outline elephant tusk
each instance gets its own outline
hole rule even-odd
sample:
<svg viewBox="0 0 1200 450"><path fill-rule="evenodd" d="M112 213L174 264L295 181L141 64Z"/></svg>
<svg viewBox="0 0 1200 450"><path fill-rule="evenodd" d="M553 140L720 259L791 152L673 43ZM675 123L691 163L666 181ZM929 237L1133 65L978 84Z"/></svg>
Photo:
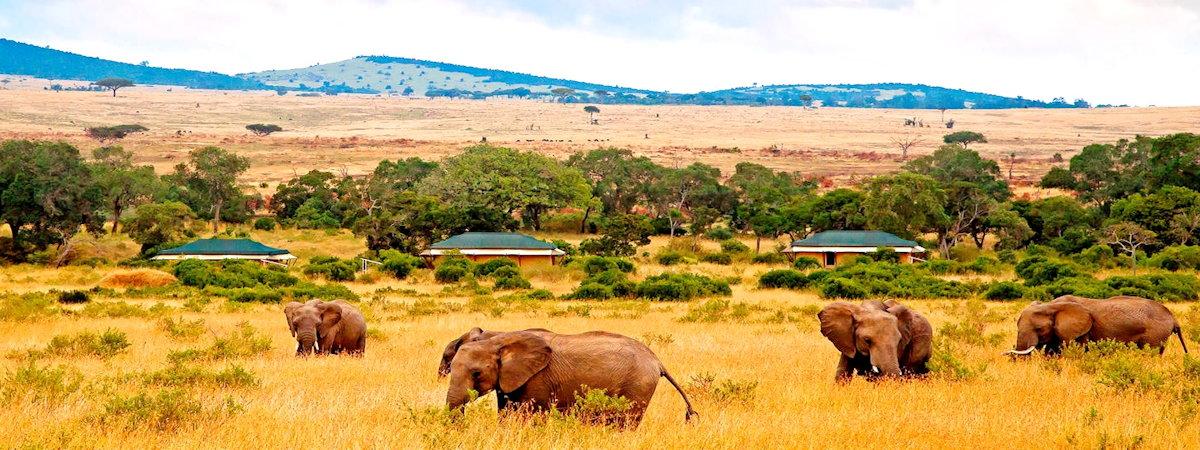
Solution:
<svg viewBox="0 0 1200 450"><path fill-rule="evenodd" d="M1022 356L1031 354L1035 350L1036 346L1032 346L1026 349L1018 351L1019 350L1010 350L1002 354L1006 355L1018 355Z"/></svg>
<svg viewBox="0 0 1200 450"><path fill-rule="evenodd" d="M881 373L880 369L876 366L872 365L872 371L877 374Z"/></svg>

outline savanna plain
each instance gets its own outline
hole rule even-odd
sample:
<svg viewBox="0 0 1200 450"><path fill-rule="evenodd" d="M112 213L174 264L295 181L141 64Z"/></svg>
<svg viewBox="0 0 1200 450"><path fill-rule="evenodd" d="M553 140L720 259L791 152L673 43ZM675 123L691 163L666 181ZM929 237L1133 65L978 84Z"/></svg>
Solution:
<svg viewBox="0 0 1200 450"><path fill-rule="evenodd" d="M679 302L562 300L587 276L574 265L524 270L533 288L555 294L549 299L489 287L487 282L438 283L429 269L419 269L401 281L372 268L346 285L370 324L365 357L321 356L298 358L279 304L243 303L178 285L167 269L129 268L110 263L55 268L27 263L0 267L0 400L0 446L30 448L837 448L1200 448L1200 363L1186 358L1177 341L1169 341L1165 354L1114 350L1116 363L1095 352L1015 360L1001 354L1015 340L1016 316L1028 301L907 300L903 303L929 317L935 332L934 374L920 380L833 383L838 353L820 331L815 312L829 302L810 291L760 288L759 275L789 263L756 264L742 257L727 265L693 262L686 270L730 281L732 295ZM913 135L925 142L908 151L917 155L933 152L946 129L903 127L903 118L918 116L937 125L939 111L601 105L600 125L589 125L579 106L517 101L421 100L357 96L298 98L264 94L133 88L114 99L103 93L41 91L35 88L0 90L0 138L66 140L87 149L96 146L81 131L88 126L136 122L151 129L121 142L141 162L166 171L198 146L219 145L252 158L244 184L269 194L275 184L315 168L365 174L380 160L414 155L436 160L482 140L559 157L600 146L624 146L662 163L702 161L727 170L742 160L829 179L833 187L894 170L902 164L891 140ZM699 416L685 424L683 400L662 380L639 428L630 431L589 424L571 415L498 415L492 393L471 404L460 416L444 410L447 382L435 374L444 344L475 326L494 331L542 327L561 333L606 330L639 339L654 351L692 399ZM990 143L976 145L983 155L1003 161L1014 152L1015 179L1036 180L1061 156L1068 158L1088 143L1192 130L1200 126L1199 110L1182 108L1126 108L1109 110L948 111L961 127L985 133ZM244 227L250 238L296 253L299 268L317 254L350 259L366 250L363 240L346 230L256 230ZM77 250L115 262L137 255L138 245L121 234L79 238ZM664 248L690 245L657 236L634 257L633 281L675 269L651 257ZM1200 311L1187 303L1169 303L1193 349L1200 348ZM943 275L966 284L1015 279L1011 268L981 275ZM242 127L255 122L279 123L286 131L267 137L250 136ZM586 235L534 232L535 236L578 244ZM87 291L86 303L59 302L60 292ZM1110 268L1107 275L1128 275L1129 268ZM713 250L719 243L701 239L701 246ZM753 249L753 237L737 237Z"/></svg>

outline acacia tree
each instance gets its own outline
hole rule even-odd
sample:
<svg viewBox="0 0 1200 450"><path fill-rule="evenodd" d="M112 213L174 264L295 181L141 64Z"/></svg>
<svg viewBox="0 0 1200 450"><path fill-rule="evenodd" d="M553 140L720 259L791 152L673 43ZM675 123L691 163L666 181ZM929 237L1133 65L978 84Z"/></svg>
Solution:
<svg viewBox="0 0 1200 450"><path fill-rule="evenodd" d="M970 131L960 131L948 134L943 137L943 141L947 144L958 144L965 148L969 146L972 143L987 143L987 139L981 133Z"/></svg>
<svg viewBox="0 0 1200 450"><path fill-rule="evenodd" d="M260 123L256 124L247 125L245 128L253 133L258 136L265 136L269 135L273 133L282 131L282 128L280 126L272 124L263 124Z"/></svg>
<svg viewBox="0 0 1200 450"><path fill-rule="evenodd" d="M1129 254L1133 273L1136 274L1136 254L1138 249L1144 246L1149 245L1155 242L1156 234L1132 222L1118 222L1105 228L1103 232L1106 242L1112 245L1116 245Z"/></svg>
<svg viewBox="0 0 1200 450"><path fill-rule="evenodd" d="M559 87L550 90L551 94L557 98L559 102L563 102L566 98L571 96L575 94L575 90L570 88Z"/></svg>
<svg viewBox="0 0 1200 450"><path fill-rule="evenodd" d="M91 167L94 179L106 200L113 224L110 234L116 234L124 211L129 207L150 201L159 190L160 181L151 165L135 166L132 161L132 153L118 146L98 148L92 152L95 162Z"/></svg>
<svg viewBox="0 0 1200 450"><path fill-rule="evenodd" d="M865 188L866 198L863 204L867 225L871 228L889 232L910 239L924 232L935 230L948 219L942 205L945 203L946 194L933 178L919 174L903 172L894 175L878 176L867 181Z"/></svg>
<svg viewBox="0 0 1200 450"><path fill-rule="evenodd" d="M61 264L70 253L72 239L82 228L92 233L102 230L104 217L102 213L103 197L101 191L93 181L92 172L75 147L64 142L14 141L0 143L0 220L8 224L11 231L15 259L22 260L30 251L45 249L50 245L59 244L59 257L55 264Z"/></svg>
<svg viewBox="0 0 1200 450"><path fill-rule="evenodd" d="M204 200L203 204L209 205L208 210L212 216L214 233L218 232L223 210L228 202L242 197L242 193L237 183L238 177L249 168L249 159L218 147L211 146L193 150L190 154L190 162L176 166L173 180L181 183Z"/></svg>
<svg viewBox="0 0 1200 450"><path fill-rule="evenodd" d="M900 149L902 154L901 157L902 160L907 160L908 151L913 147L920 144L922 141L919 136L912 136L910 137L895 138L892 142Z"/></svg>
<svg viewBox="0 0 1200 450"><path fill-rule="evenodd" d="M94 85L99 86L112 91L114 97L116 98L117 90L121 88L134 86L136 84L130 79L115 77L101 79L92 83Z"/></svg>
<svg viewBox="0 0 1200 450"><path fill-rule="evenodd" d="M590 123L596 124L595 123L594 115L599 113L600 109L596 106L592 105L587 105L582 109L589 114L589 119Z"/></svg>

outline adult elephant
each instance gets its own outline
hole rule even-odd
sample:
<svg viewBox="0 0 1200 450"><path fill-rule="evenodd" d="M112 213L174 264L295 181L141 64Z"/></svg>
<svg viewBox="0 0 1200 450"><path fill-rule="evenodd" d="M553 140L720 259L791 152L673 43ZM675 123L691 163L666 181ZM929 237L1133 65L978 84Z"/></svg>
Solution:
<svg viewBox="0 0 1200 450"><path fill-rule="evenodd" d="M452 409L461 409L472 399L471 392L481 395L496 390L501 409L541 412L551 410L565 411L571 408L579 397L594 389L603 390L608 396L620 396L631 402L630 408L619 416L606 418L612 424L637 427L656 389L659 377L664 377L678 390L686 405L685 421L696 414L683 391L651 350L639 341L621 335L598 331L567 335L545 332L517 331L496 334L487 338L461 344L452 360L446 403Z"/></svg>
<svg viewBox="0 0 1200 450"><path fill-rule="evenodd" d="M1140 348L1149 347L1159 348L1160 354L1165 350L1166 343L1172 334L1177 335L1185 353L1187 349L1179 324L1169 309L1160 303L1145 298L1129 296L1117 296L1102 300L1071 296L1064 296L1047 303L1034 303L1022 310L1017 323L1017 338L1013 349L1005 353L1011 355L1027 355L1038 349L1048 354L1059 354L1064 345L1070 342L1085 344L1092 341L1111 340L1136 345Z"/></svg>
<svg viewBox="0 0 1200 450"><path fill-rule="evenodd" d="M932 327L922 315L896 302L865 301L860 305L843 302L830 303L818 313L822 333L837 349L840 353L835 379L839 383L848 382L856 373L872 380L880 376L894 377L923 375L928 372L926 364L932 353Z"/></svg>
<svg viewBox="0 0 1200 450"><path fill-rule="evenodd" d="M366 321L362 314L353 306L342 301L328 302L312 300L306 303L292 302L285 306L284 312L291 332L298 342L297 355L306 355L315 352L322 354L337 354L343 352L358 356L365 352L366 338Z"/></svg>
<svg viewBox="0 0 1200 450"><path fill-rule="evenodd" d="M483 330L479 327L475 327L461 336L449 342L444 349L438 369L438 377L444 377L450 374L451 363L459 348L464 344L493 337L506 332L499 331L491 331ZM551 331L540 328L531 328L523 331L538 333L552 333Z"/></svg>

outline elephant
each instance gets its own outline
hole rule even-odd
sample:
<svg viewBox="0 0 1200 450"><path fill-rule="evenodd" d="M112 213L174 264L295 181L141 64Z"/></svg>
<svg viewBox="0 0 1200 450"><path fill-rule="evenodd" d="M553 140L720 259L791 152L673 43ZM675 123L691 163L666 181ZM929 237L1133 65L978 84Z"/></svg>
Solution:
<svg viewBox="0 0 1200 450"><path fill-rule="evenodd" d="M451 410L462 410L472 398L471 392L481 396L495 389L501 410L527 410L533 412L568 411L587 390L599 389L611 396L620 396L630 401L630 408L619 416L607 418L608 423L624 427L637 427L656 389L660 377L666 378L682 397L686 406L685 421L689 421L696 414L687 396L651 350L639 341L621 335L600 331L566 335L542 331L515 331L498 333L490 337L463 343L452 358L446 402Z"/></svg>
<svg viewBox="0 0 1200 450"><path fill-rule="evenodd" d="M1140 348L1155 347L1162 353L1171 335L1176 334L1186 354L1187 350L1180 326L1170 310L1160 303L1145 298L1130 296L1117 296L1102 300L1071 296L1061 296L1048 303L1035 302L1024 309L1018 317L1016 342L1012 350L1005 352L1006 355L1022 356L1031 354L1035 349L1041 349L1044 353L1052 355L1061 353L1065 343L1074 342L1082 344L1106 339L1136 345Z"/></svg>
<svg viewBox="0 0 1200 450"><path fill-rule="evenodd" d="M881 376L892 377L920 376L929 373L926 364L930 358L932 350L932 327L921 314L893 301L883 303L876 301L865 301L860 305L843 302L830 303L818 313L822 334L831 341L840 353L835 379L839 383L849 382L856 373L874 381Z"/></svg>
<svg viewBox="0 0 1200 450"><path fill-rule="evenodd" d="M341 301L325 302L318 300L311 300L307 303L291 302L285 306L284 311L291 333L298 341L297 356L307 355L316 352L320 354L338 354L344 351L352 355L361 355L365 352L366 340L366 322L360 311L350 304Z"/></svg>
<svg viewBox="0 0 1200 450"><path fill-rule="evenodd" d="M504 332L496 331L486 331L476 327L447 344L443 352L438 371L438 377L441 378L449 375L451 363L460 346L466 343L472 342L493 337ZM553 333L548 330L540 328L531 328L523 331L538 333Z"/></svg>

